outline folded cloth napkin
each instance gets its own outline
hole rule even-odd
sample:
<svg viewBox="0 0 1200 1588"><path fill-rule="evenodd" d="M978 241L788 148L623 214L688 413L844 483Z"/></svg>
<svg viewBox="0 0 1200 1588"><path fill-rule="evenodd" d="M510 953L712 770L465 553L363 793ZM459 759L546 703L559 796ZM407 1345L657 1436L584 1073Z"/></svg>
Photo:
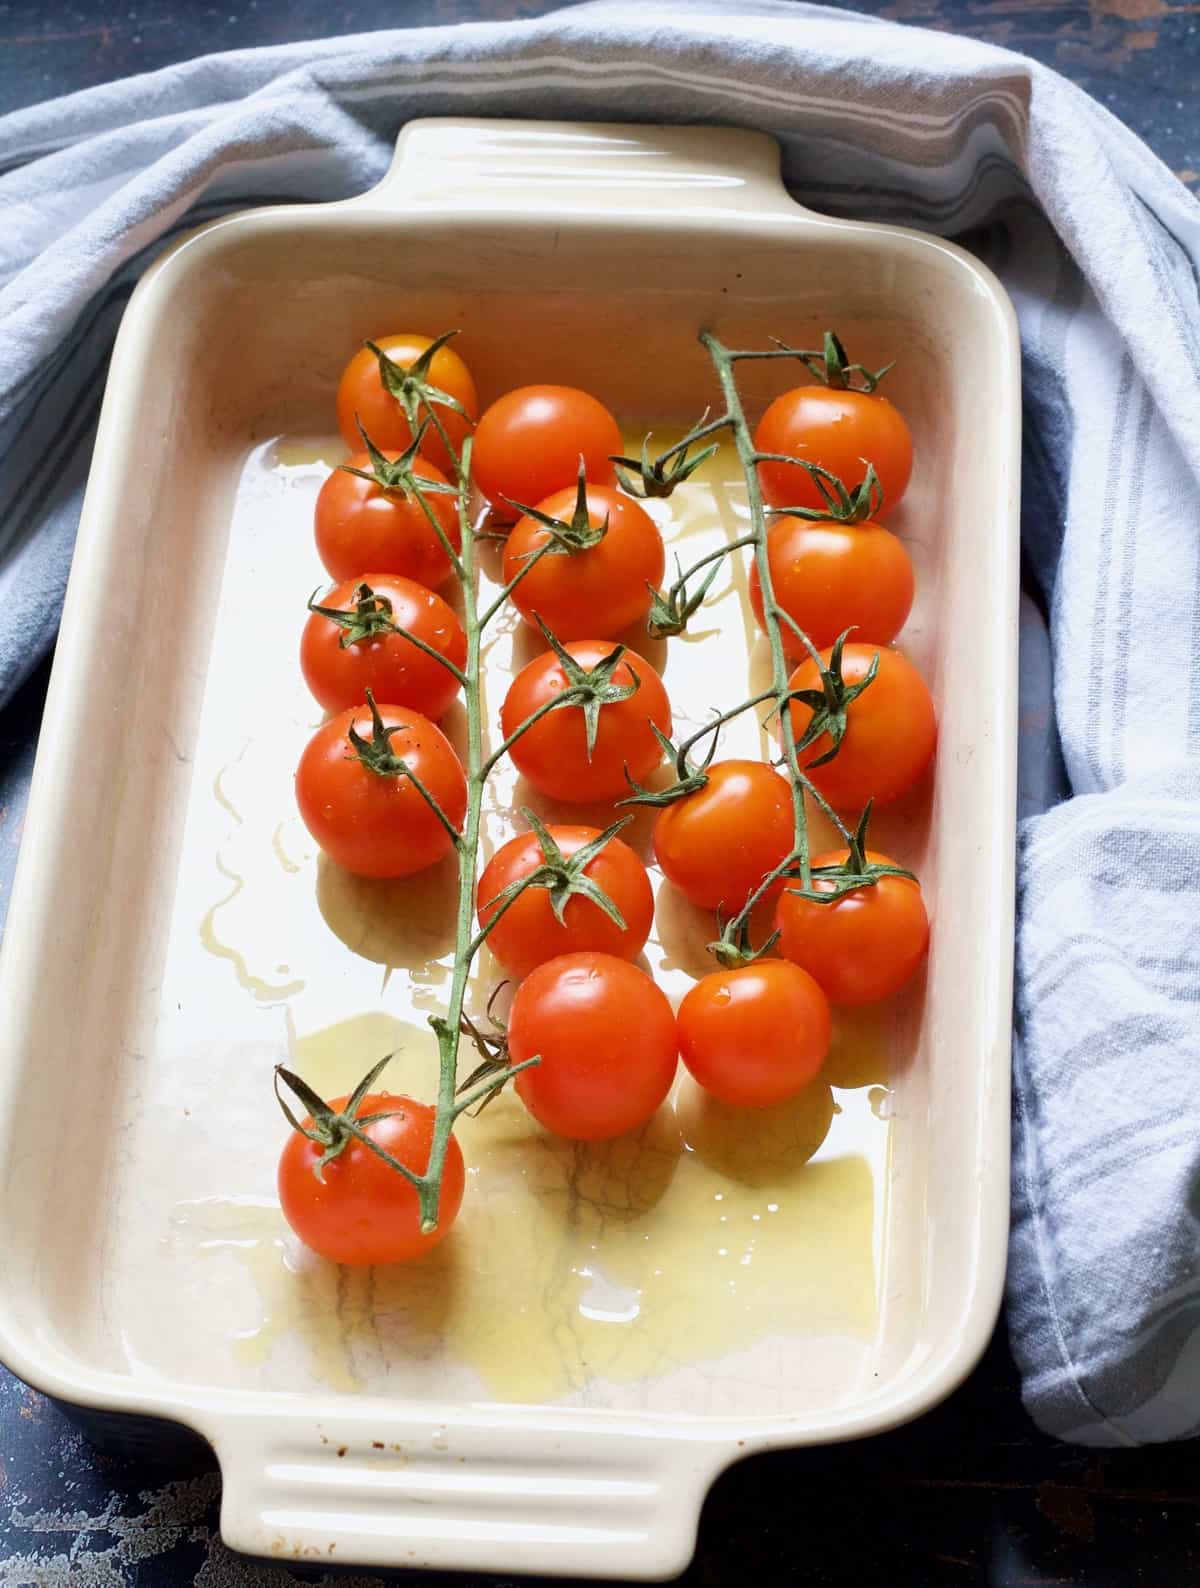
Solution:
<svg viewBox="0 0 1200 1588"><path fill-rule="evenodd" d="M781 140L789 188L812 208L955 235L983 256L1008 284L1022 323L1027 403L1024 518L1023 710L1013 1222L1008 1321L1030 1411L1047 1431L1095 1445L1166 1439L1200 1432L1200 1019L1200 302L1200 207L1138 141L1090 98L1042 66L991 46L783 0L657 6L601 0L528 22L386 32L214 56L15 113L0 122L0 703L52 643L110 340L135 278L169 238L200 221L251 203L345 197L377 181L406 119L433 114L720 122L762 128Z"/></svg>

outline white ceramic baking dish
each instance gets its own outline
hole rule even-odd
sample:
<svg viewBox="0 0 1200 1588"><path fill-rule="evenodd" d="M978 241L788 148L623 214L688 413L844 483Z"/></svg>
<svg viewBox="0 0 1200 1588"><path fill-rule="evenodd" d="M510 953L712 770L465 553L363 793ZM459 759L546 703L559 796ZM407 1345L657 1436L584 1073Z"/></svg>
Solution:
<svg viewBox="0 0 1200 1588"><path fill-rule="evenodd" d="M1006 1256L1013 859L1019 369L1015 321L1001 288L975 260L930 236L816 217L790 201L768 137L723 129L430 121L410 124L382 185L347 203L249 213L194 233L150 271L130 303L114 355L48 702L0 972L4 1056L0 1078L0 1355L43 1391L85 1406L176 1419L212 1441L224 1474L223 1534L235 1549L290 1558L655 1578L684 1567L711 1479L743 1453L868 1435L915 1416L952 1390L980 1356L997 1314ZM521 1292L522 1222L501 1226L494 1334L464 1369L427 1278L377 1292L282 1261L270 1180L283 1129L267 1093L271 1064L290 1051L332 1083L431 1008L419 940L381 946L401 913L430 935L425 960L444 951L432 894L370 899L317 867L292 818L287 779L314 714L293 676L297 613L317 578L308 521L339 367L366 333L456 325L485 397L533 378L584 384L630 418L690 423L715 390L695 333L704 326L745 347L778 335L801 345L835 324L857 360L896 363L889 392L911 421L920 463L896 525L914 551L921 596L902 642L930 678L940 717L940 750L932 789L887 817L880 834L922 872L935 926L925 985L844 1046L822 1203L811 1168L791 1188L817 1222L756 1266L750 1306L714 1348L703 1276L680 1279L679 1361L627 1372L614 1354L557 1375ZM667 682L694 713L729 694L720 651L672 650ZM853 1238L831 1186L863 1160L842 1130L877 1127L864 1221ZM788 382L778 364L741 365L751 409ZM393 1344L422 1284L427 1305L421 1354ZM844 1250L857 1241L862 1306L845 1304ZM485 1170L460 1224L489 1216ZM350 1044L309 1038L324 1020ZM675 992L669 944L654 951Z"/></svg>

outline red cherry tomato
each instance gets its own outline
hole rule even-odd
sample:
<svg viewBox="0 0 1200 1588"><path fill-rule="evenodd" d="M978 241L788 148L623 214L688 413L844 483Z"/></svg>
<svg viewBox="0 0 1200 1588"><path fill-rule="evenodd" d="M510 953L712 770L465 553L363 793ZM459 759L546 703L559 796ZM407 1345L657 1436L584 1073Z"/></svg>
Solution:
<svg viewBox="0 0 1200 1588"><path fill-rule="evenodd" d="M302 673L313 695L325 710L335 712L358 706L369 688L376 698L414 709L435 720L446 712L462 685L453 673L406 636L412 634L461 670L466 662L466 638L457 616L441 597L410 579L386 574L373 574L337 584L314 604L344 613L355 627L312 611L302 633L300 656Z"/></svg>
<svg viewBox="0 0 1200 1588"><path fill-rule="evenodd" d="M582 456L588 481L611 486L616 478L610 458L623 452L620 430L610 412L592 396L576 388L550 385L531 385L511 391L490 405L478 422L472 452L472 473L481 494L491 503L498 519L506 522L517 516L509 502L535 506L556 492L575 485Z"/></svg>
<svg viewBox="0 0 1200 1588"><path fill-rule="evenodd" d="M876 523L810 522L787 515L773 523L768 536L768 558L776 601L819 649L829 646L847 629L853 629L856 640L884 645L891 644L909 616L914 592L914 575L907 551L895 535ZM758 568L751 563L750 598L758 624L765 628ZM793 655L805 654L798 638L786 623L780 626L785 647Z"/></svg>
<svg viewBox="0 0 1200 1588"><path fill-rule="evenodd" d="M321 1180L313 1172L323 1148L295 1130L284 1145L279 1162L277 1180L281 1208L290 1227L306 1245L332 1262L355 1266L378 1265L410 1261L426 1254L446 1236L456 1219L463 1196L465 1177L462 1152L453 1136L449 1140L441 1184L437 1227L422 1235L417 1191L403 1176L354 1138L323 1168ZM366 1095L357 1111L359 1118L385 1112L388 1116L364 1127L369 1137L417 1175L427 1170L433 1137L434 1109L408 1097L385 1092ZM329 1106L340 1113L349 1100L345 1097L333 1100Z"/></svg>
<svg viewBox="0 0 1200 1588"><path fill-rule="evenodd" d="M819 767L810 766L811 761L828 751L829 737L822 733L800 756L810 778L825 798L838 809L859 809L872 799L881 804L899 797L916 784L933 759L936 737L936 722L931 696L919 672L899 652L866 644L846 643L843 654L842 677L849 686L864 679L876 654L880 662L875 680L847 707L847 727L836 757ZM788 684L791 690L820 688L817 665L810 659L795 670ZM794 735L802 737L812 717L810 707L793 700L790 709ZM830 651L821 651L822 661L828 666Z"/></svg>
<svg viewBox="0 0 1200 1588"><path fill-rule="evenodd" d="M412 431L400 402L383 387L376 355L365 345L351 358L342 375L337 392L338 426L350 451L358 452L363 443L356 418L377 447L404 452L412 442ZM469 369L452 346L446 344L434 356L427 374L428 384L455 399L467 411L467 419L445 403L432 404L456 452L461 453L463 441L479 409L475 385ZM417 333L396 333L371 339L395 363L408 369L429 346L432 339ZM420 452L441 470L451 471L454 463L432 423L426 432Z"/></svg>
<svg viewBox="0 0 1200 1588"><path fill-rule="evenodd" d="M315 840L334 862L361 876L398 877L415 873L439 861L452 847L449 835L410 777L402 772L377 772L362 763L347 738L351 726L363 740L372 741L375 729L368 706L342 712L318 728L302 755L296 775L296 796L300 814ZM437 800L455 830L461 830L467 804L467 787L462 765L445 735L430 720L412 709L380 704L379 713L391 750Z"/></svg>
<svg viewBox="0 0 1200 1588"><path fill-rule="evenodd" d="M516 741L510 752L513 763L537 790L553 798L576 803L613 799L628 793L626 768L633 779L641 782L659 765L663 754L650 724L669 737L671 730L671 709L661 679L652 666L627 647L612 675L612 683L619 687L638 681L637 691L621 700L600 705L595 743L589 755L583 707L575 704L549 711ZM524 667L511 684L501 709L501 727L506 740L531 713L569 688L570 682L555 652L549 650ZM577 640L563 647L571 658L590 671L614 649L608 641Z"/></svg>
<svg viewBox="0 0 1200 1588"><path fill-rule="evenodd" d="M619 927L596 902L577 892L566 899L561 923L555 915L549 888L528 887L504 911L486 939L493 954L512 975L521 979L542 963L565 953L592 950L632 961L646 943L653 917L653 895L644 865L632 849L618 838L612 838L584 868L583 875L599 887L616 907L626 925ZM513 883L533 873L547 862L537 835L531 831L513 838L494 854L477 883L478 918L481 928L496 914L495 900ZM599 828L553 824L547 831L567 862L600 835Z"/></svg>
<svg viewBox="0 0 1200 1588"><path fill-rule="evenodd" d="M872 885L855 890L824 906L785 891L779 899L775 923L781 934L777 951L807 971L820 985L833 1004L862 1005L890 997L912 977L926 954L929 936L929 923L919 883L899 876L885 875ZM813 857L812 867L839 865L848 858L847 849ZM896 864L884 855L867 850L868 862L885 865ZM833 883L814 877L814 887L819 891L831 891Z"/></svg>
<svg viewBox="0 0 1200 1588"><path fill-rule="evenodd" d="M908 484L912 467L912 441L906 422L885 396L813 385L786 391L769 406L754 434L756 450L801 458L821 467L854 489L864 478L867 462L874 465L888 509L897 507ZM800 506L820 508L825 505L811 476L805 469L783 462L770 461L759 464L759 480L765 500L774 507Z"/></svg>
<svg viewBox="0 0 1200 1588"><path fill-rule="evenodd" d="M665 1100L677 1067L676 1023L669 1001L648 975L627 961L604 953L584 952L561 955L539 966L522 982L513 1001L508 1030L510 1057L514 1064L539 1055L541 1063L518 1074L513 1084L531 1114L548 1130L578 1140L600 1140L620 1135L645 1123Z"/></svg>
<svg viewBox="0 0 1200 1588"><path fill-rule="evenodd" d="M809 974L784 960L762 959L744 967L713 972L698 982L685 996L678 1013L679 1046L684 1063L697 1082L720 1101L740 1106L763 1107L792 1097L813 1080L825 1060L831 1036L831 1016L825 994Z"/></svg>
<svg viewBox="0 0 1200 1588"><path fill-rule="evenodd" d="M414 495L383 489L374 482L337 467L324 483L317 497L314 522L317 551L329 575L337 580L354 579L368 569L404 576L431 588L444 584L453 568L440 539ZM425 498L448 540L457 552L461 543L454 496L443 493L429 493ZM417 459L413 472L419 478L446 485L445 476L434 466ZM347 460L352 467L371 472L371 460L364 451ZM399 452L389 451L384 454L393 463L400 456Z"/></svg>
<svg viewBox="0 0 1200 1588"><path fill-rule="evenodd" d="M655 855L665 876L696 905L710 909L722 908L727 917L736 913L767 874L786 858L793 845L794 817L790 785L768 764L745 760L729 760L709 765L705 787L661 809L654 827Z"/></svg>
<svg viewBox="0 0 1200 1588"><path fill-rule="evenodd" d="M576 639L598 634L615 635L647 615L653 590L660 586L666 564L662 538L655 523L638 503L611 488L591 485L587 489L587 518L593 529L608 523L605 537L593 546L571 552L558 546L540 556L513 592L512 601L527 622L534 623L536 613L560 640ZM506 542L503 561L503 580L508 583L552 538L550 531L534 518L521 517ZM576 488L567 488L536 504L546 516L570 523L576 504Z"/></svg>

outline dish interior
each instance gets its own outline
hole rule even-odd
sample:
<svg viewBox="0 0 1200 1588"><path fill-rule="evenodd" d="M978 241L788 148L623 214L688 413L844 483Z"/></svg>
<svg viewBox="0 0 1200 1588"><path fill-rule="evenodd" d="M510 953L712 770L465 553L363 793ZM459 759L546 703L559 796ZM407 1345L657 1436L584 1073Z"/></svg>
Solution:
<svg viewBox="0 0 1200 1588"><path fill-rule="evenodd" d="M1005 1034L1004 979L977 949L1005 910L1005 614L991 597L1004 583L1008 500L970 492L971 480L1005 481L1009 445L991 399L1007 356L1000 316L965 268L935 247L888 251L871 232L743 218L723 230L457 221L346 213L336 227L290 210L193 238L144 285L121 357L140 361L133 411L105 429L85 534L90 588L67 612L90 656L85 687L59 688L53 705L80 752L69 784L42 793L57 830L55 897L41 949L57 974L10 1027L25 1064L25 1126L9 1157L22 1208L8 1230L10 1295L23 1297L28 1331L68 1365L173 1389L368 1394L455 1406L495 1401L759 1421L788 1417L796 1435L896 1396L962 1333L1001 1210L979 1207L980 1172L995 1149L982 1102ZM910 422L919 463L907 498L888 518L916 564L918 602L900 643L931 683L941 723L936 776L912 797L878 813L873 842L920 873L934 922L933 952L921 983L884 1010L843 1017L827 1074L794 1105L732 1122L681 1082L675 1100L641 1136L596 1149L549 1141L509 1097L461 1132L474 1172L458 1230L422 1269L354 1276L305 1257L286 1241L273 1192L274 1161L287 1128L270 1096L272 1064L290 1060L330 1094L395 1048L389 1086L431 1095L434 1070L425 1017L438 1006L452 934L451 874L444 867L406 883L362 883L319 861L291 803L293 764L320 715L300 680L295 651L307 596L323 581L311 538L312 500L342 450L330 432L339 369L365 334L457 326L483 400L534 379L586 386L622 417L629 435L675 436L718 396L697 332L706 325L732 345L816 344L829 324L868 367L897 361L885 389ZM741 697L765 665L738 556L684 642L629 641L662 667L680 726ZM726 461L654 509L684 559L736 530L745 495ZM673 998L703 971L711 922L663 888L648 962ZM514 806L605 825L607 811L549 806L501 774L488 807L486 851L514 830ZM506 679L536 648L506 615L486 654L487 721L494 726ZM796 374L777 360L739 366L752 416ZM762 755L770 741L746 723L722 735L725 752ZM477 1012L498 972L484 954L472 997ZM648 856L651 819L641 814L629 838Z"/></svg>

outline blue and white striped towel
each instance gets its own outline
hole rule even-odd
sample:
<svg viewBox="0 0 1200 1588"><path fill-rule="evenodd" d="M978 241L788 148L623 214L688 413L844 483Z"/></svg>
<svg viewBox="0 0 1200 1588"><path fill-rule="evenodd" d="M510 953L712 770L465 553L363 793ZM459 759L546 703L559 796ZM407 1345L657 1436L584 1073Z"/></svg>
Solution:
<svg viewBox="0 0 1200 1588"><path fill-rule="evenodd" d="M1045 68L993 47L782 0L661 7L604 0L529 22L373 34L213 57L9 115L0 130L0 703L52 643L109 343L133 281L166 238L206 217L279 198L330 199L360 191L381 177L399 127L411 116L458 113L604 119L710 121L762 128L782 140L786 181L803 203L838 214L906 223L966 240L999 272L1019 306L1026 376L1024 704L1013 1214L1008 1320L1030 1410L1044 1429L1092 1444L1166 1439L1200 1432L1200 583L1200 206L1101 106Z"/></svg>

